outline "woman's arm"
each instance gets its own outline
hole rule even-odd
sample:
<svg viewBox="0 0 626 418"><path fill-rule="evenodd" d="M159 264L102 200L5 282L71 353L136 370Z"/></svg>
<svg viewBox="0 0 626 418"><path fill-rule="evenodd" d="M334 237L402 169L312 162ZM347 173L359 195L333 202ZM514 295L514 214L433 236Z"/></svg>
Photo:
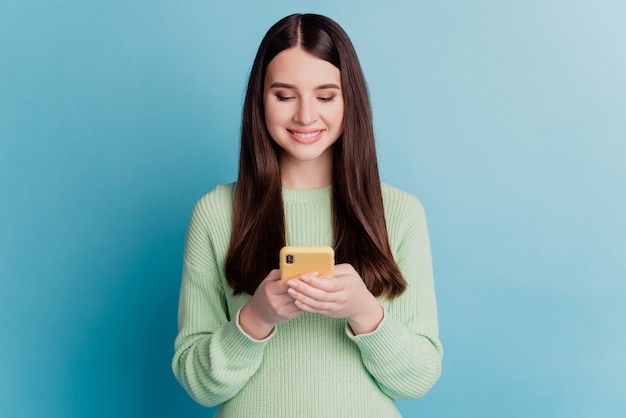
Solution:
<svg viewBox="0 0 626 418"><path fill-rule="evenodd" d="M267 339L258 341L248 336L238 324L238 314L231 316L228 311L226 282L222 278L221 259L227 248L230 230L230 219L232 215L232 186L218 186L215 190L203 197L196 205L192 214L186 237L178 316L179 332L175 342L175 352L172 363L173 373L194 400L206 406L214 406L231 398L245 385L261 364Z"/></svg>
<svg viewBox="0 0 626 418"><path fill-rule="evenodd" d="M231 398L245 385L261 364L263 353L267 340L258 341L249 337L237 324L237 318L229 319L220 287L213 272L201 270L186 262L183 271L179 310L179 333L175 342L175 353L172 366L175 376L193 399L206 406L214 406Z"/></svg>
<svg viewBox="0 0 626 418"><path fill-rule="evenodd" d="M294 305L294 300L287 293L286 283L281 281L278 269L270 272L249 301L231 318L229 314L227 300L231 292L222 276L222 263L217 260L224 255L228 245L228 230L223 227L230 221L224 213L231 214L232 207L224 207L224 201L229 201L228 189L219 188L199 201L194 210L187 235L179 307L179 333L175 342L175 353L172 366L175 375L182 385L195 400L203 405L212 406L224 402L238 393L258 369L261 363L265 346L272 336L275 325L294 318L303 312Z"/></svg>
<svg viewBox="0 0 626 418"><path fill-rule="evenodd" d="M420 268L416 266L417 270L423 270L410 279L407 291L401 296L388 304L383 321L373 333L356 335L347 329L348 336L359 346L364 365L376 380L381 390L391 397L398 399L409 399L424 396L437 381L441 373L442 347L438 337L438 329L436 307L432 285L432 276L427 272L428 268ZM429 265L430 252L416 255L417 261Z"/></svg>
<svg viewBox="0 0 626 418"><path fill-rule="evenodd" d="M384 392L393 398L402 399L421 397L433 386L440 376L443 351L439 338L438 322L429 236L424 209L417 199L404 196L398 204L390 203L390 210L388 222L391 241L395 258L408 284L407 289L400 297L387 302L383 301L385 308L385 317L375 332L363 335L354 335L347 329L348 334L360 348L363 362Z"/></svg>

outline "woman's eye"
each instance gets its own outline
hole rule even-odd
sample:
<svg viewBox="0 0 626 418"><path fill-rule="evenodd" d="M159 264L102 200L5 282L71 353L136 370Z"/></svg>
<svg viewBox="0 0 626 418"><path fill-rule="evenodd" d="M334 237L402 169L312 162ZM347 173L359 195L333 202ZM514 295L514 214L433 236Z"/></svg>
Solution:
<svg viewBox="0 0 626 418"><path fill-rule="evenodd" d="M328 97L319 97L318 100L325 103L328 102L332 102L335 98L335 96L332 96Z"/></svg>
<svg viewBox="0 0 626 418"><path fill-rule="evenodd" d="M292 99L294 97L290 97L281 95L276 95L277 100L280 101L288 101Z"/></svg>

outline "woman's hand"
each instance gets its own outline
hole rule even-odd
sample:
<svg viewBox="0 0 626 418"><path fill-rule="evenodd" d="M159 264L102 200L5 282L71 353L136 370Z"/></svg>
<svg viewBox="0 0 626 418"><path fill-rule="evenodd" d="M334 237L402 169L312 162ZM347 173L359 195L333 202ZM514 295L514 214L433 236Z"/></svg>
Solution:
<svg viewBox="0 0 626 418"><path fill-rule="evenodd" d="M383 308L369 291L360 276L350 264L335 265L334 277L324 276L319 277L313 274L307 274L291 280L287 281L288 289L288 295L295 300L294 304L299 310L323 314L335 318L346 318L355 335L372 332L377 328L383 318Z"/></svg>
<svg viewBox="0 0 626 418"><path fill-rule="evenodd" d="M280 271L276 269L271 271L258 287L253 296L241 310L239 317L239 324L246 333L253 338L258 339L266 338L272 331L276 324L284 323L300 315L303 311L296 306L294 298L288 294L288 287L287 282L280 279Z"/></svg>

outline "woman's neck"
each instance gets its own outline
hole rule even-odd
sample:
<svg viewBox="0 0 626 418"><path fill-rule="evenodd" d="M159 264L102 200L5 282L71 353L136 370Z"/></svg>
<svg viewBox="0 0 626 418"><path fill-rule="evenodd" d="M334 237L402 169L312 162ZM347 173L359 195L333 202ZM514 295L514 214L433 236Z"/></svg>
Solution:
<svg viewBox="0 0 626 418"><path fill-rule="evenodd" d="M332 184L332 152L326 152L315 160L307 161L297 160L283 155L280 159L281 181L282 187L290 189L302 190L319 188L328 186Z"/></svg>

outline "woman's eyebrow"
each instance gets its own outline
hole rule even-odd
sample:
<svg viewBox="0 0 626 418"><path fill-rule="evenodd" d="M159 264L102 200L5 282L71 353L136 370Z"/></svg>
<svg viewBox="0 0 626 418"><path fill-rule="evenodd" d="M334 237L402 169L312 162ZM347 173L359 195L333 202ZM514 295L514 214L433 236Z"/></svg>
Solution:
<svg viewBox="0 0 626 418"><path fill-rule="evenodd" d="M284 83L278 82L274 82L268 87L271 88L278 88L293 89L297 89L295 85ZM319 86L315 87L315 90L328 89L335 89L340 90L340 88L337 84L331 83L327 83L329 84L323 84Z"/></svg>
<svg viewBox="0 0 626 418"><path fill-rule="evenodd" d="M316 90L323 89L335 89L340 90L340 87L336 84L330 83L328 84L324 84L316 87Z"/></svg>
<svg viewBox="0 0 626 418"><path fill-rule="evenodd" d="M291 89L295 89L295 86L290 84L278 82L275 82L270 85L270 88L282 88Z"/></svg>

